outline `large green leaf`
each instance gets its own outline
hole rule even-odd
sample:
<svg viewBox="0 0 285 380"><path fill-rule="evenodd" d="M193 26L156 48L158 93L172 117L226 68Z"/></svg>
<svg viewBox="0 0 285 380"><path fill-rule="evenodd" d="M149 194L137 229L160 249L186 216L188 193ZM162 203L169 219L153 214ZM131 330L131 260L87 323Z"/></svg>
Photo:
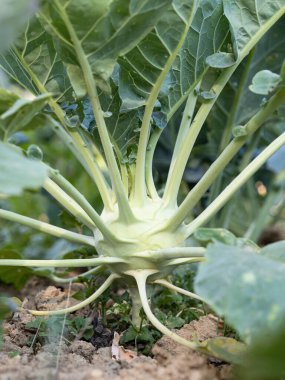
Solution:
<svg viewBox="0 0 285 380"><path fill-rule="evenodd" d="M0 194L11 195L18 195L25 189L38 189L44 182L47 177L47 168L39 161L26 158L17 148L7 144L5 144L0 141Z"/></svg>
<svg viewBox="0 0 285 380"><path fill-rule="evenodd" d="M263 96L257 95L249 91L249 87L255 74L259 71L266 69L279 73L284 57L285 36L283 32L285 19L283 16L265 35L258 44L255 49L253 56L249 58L250 62L243 62L234 74L217 100L208 119L210 128L209 138L210 140L207 151L216 154L216 150L221 141L221 134L229 121L232 128L236 125L243 125L257 112L260 107ZM241 80L244 75L244 81Z"/></svg>
<svg viewBox="0 0 285 380"><path fill-rule="evenodd" d="M236 368L235 375L235 380L280 380L284 378L285 368L284 355L285 357L285 328L283 323L282 327L278 329L268 336L266 333L258 337L249 348L241 357L240 367Z"/></svg>
<svg viewBox="0 0 285 380"><path fill-rule="evenodd" d="M14 38L18 35L20 31L24 26L28 19L36 9L37 4L37 0L1 0L0 25L0 52L7 48L12 42Z"/></svg>
<svg viewBox="0 0 285 380"><path fill-rule="evenodd" d="M71 28L75 34L86 57L96 78L106 81L111 76L113 69L118 57L124 55L140 42L141 39L145 37L156 24L159 19L163 16L165 10L170 4L172 0L110 0L103 2L100 0L78 0L46 1L41 16L46 25L48 31L53 35L56 40L58 50L65 63L78 66L78 56L75 52L74 40L70 33Z"/></svg>
<svg viewBox="0 0 285 380"><path fill-rule="evenodd" d="M227 22L223 14L222 0L199 0L193 21L191 16L195 6L190 1L188 7L184 0L175 0L165 16L145 39L119 61L121 66L120 79L120 95L123 101L123 110L136 108L145 104L153 88L159 85L160 76L169 69L168 65L172 55L177 56L168 75L164 82L159 98L163 106L163 110L170 115L182 104L191 90L196 86L207 66L205 62L206 57L218 51L227 36ZM179 52L175 51L177 45L182 45Z"/></svg>
<svg viewBox="0 0 285 380"><path fill-rule="evenodd" d="M176 110L181 106L186 99L188 95L196 86L206 72L208 66L206 62L207 57L219 51L227 39L228 31L228 24L223 12L222 0L200 0L192 23L184 43L174 63L164 84L160 97L164 112L166 112L169 118L173 115Z"/></svg>
<svg viewBox="0 0 285 380"><path fill-rule="evenodd" d="M195 287L197 292L220 316L224 316L227 322L234 327L243 339L249 341L258 334L276 329L285 317L285 300L284 296L285 288L285 265L279 262L272 260L257 253L238 247L232 246L232 247L217 243L209 246L206 254L207 262L200 264L197 276L195 280Z"/></svg>
<svg viewBox="0 0 285 380"><path fill-rule="evenodd" d="M165 76L178 52L177 48L181 47L186 37L189 30L195 9L193 0L187 3L182 0L174 0L162 19L158 23L154 29L133 49L119 60L121 68L120 73L120 95L123 101L122 109L127 110L139 107L145 104L151 93L157 86L161 85L161 77Z"/></svg>
<svg viewBox="0 0 285 380"><path fill-rule="evenodd" d="M40 21L36 18L32 18L26 26L26 31L16 41L14 47L0 57L0 65L4 71L8 75L26 89L35 94L38 94L43 91L38 86L44 86L46 90L51 93L57 98L65 98L70 97L71 89L70 83L63 63L55 49L53 39L44 29Z"/></svg>
<svg viewBox="0 0 285 380"><path fill-rule="evenodd" d="M278 15L284 14L285 10L285 0L279 0L272 1L264 0L257 0L253 1L243 0L223 0L225 14L229 21L231 30L233 46L236 56L239 56L246 45L253 39L253 40L257 38L257 32L266 29L266 23L271 19L277 21L276 16Z"/></svg>

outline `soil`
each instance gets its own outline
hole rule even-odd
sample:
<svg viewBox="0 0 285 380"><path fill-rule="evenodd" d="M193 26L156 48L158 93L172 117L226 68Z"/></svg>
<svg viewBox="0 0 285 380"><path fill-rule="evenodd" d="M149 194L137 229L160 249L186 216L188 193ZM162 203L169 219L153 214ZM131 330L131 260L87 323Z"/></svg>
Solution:
<svg viewBox="0 0 285 380"><path fill-rule="evenodd" d="M231 380L231 367L214 359L209 358L176 343L164 335L152 348L153 358L139 355L123 349L124 353L123 359L119 360L112 359L111 347L96 348L90 343L83 340L77 339L70 343L65 340L59 344L59 340L46 342L36 339L37 332L26 327L27 323L36 319L31 315L23 311L15 313L9 320L4 323L4 344L0 353L0 380L112 380L146 380ZM53 286L47 286L47 283L34 278L22 291L21 297L25 297L23 304L27 308L33 308L49 310L66 307L68 289L60 288ZM211 314L190 323L175 332L187 339L195 339L204 340L218 335L218 322ZM72 313L74 317L80 315L88 315L87 310ZM76 283L72 288L73 295L82 285ZM69 306L78 302L70 296Z"/></svg>

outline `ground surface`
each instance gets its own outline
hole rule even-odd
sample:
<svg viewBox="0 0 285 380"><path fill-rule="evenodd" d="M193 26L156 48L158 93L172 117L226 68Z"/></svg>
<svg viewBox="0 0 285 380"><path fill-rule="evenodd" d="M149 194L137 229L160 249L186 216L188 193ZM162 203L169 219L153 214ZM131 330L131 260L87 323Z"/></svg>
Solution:
<svg viewBox="0 0 285 380"><path fill-rule="evenodd" d="M37 339L36 332L27 328L27 323L35 319L24 311L13 315L4 325L4 345L0 354L0 380L98 380L147 380L231 380L231 367L209 358L177 344L165 336L161 338L152 349L153 357L139 356L127 351L125 356L126 360L112 360L111 346L97 349L91 343L78 339L74 340L71 344L64 340L59 345L59 340L47 343ZM67 290L54 287L48 287L45 282L36 280L29 283L27 287L23 289L22 297L26 297L24 303L25 307L39 308L50 310L66 306ZM216 319L209 315L204 317L185 326L177 332L183 337L202 340L217 336L218 327ZM79 302L71 298L68 305Z"/></svg>

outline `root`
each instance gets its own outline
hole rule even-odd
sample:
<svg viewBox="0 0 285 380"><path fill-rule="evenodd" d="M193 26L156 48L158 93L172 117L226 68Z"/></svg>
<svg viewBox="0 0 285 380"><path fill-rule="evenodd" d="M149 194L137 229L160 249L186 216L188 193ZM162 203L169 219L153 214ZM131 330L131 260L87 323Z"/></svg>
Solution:
<svg viewBox="0 0 285 380"><path fill-rule="evenodd" d="M157 284L161 285L177 292L187 296L191 298L193 298L203 302L205 302L203 299L196 294L179 287L176 286L165 280L161 279L162 280L155 280L154 283Z"/></svg>
<svg viewBox="0 0 285 380"><path fill-rule="evenodd" d="M95 300L111 285L114 280L120 277L119 275L115 274L111 274L99 288L89 297L85 300L73 306L63 309L48 311L27 310L30 314L37 316L46 316L57 315L61 315L73 312L82 308L88 305Z"/></svg>

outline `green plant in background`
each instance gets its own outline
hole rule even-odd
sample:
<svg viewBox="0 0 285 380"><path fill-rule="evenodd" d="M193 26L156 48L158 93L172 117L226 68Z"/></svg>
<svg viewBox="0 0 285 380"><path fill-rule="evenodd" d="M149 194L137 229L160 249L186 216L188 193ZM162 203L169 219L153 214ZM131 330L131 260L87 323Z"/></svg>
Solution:
<svg viewBox="0 0 285 380"><path fill-rule="evenodd" d="M30 99L23 99L9 90L1 89L0 144L0 194L4 197L21 194L24 189L42 188L82 224L85 228L76 232L0 208L0 218L21 224L62 239L91 247L93 251L89 257L58 260L1 259L0 266L72 268L87 267L89 276L106 268L112 273L95 292L77 305L62 310L46 311L29 310L33 315L57 315L75 311L93 302L115 281L121 280L128 285L132 303L132 322L134 327L140 327L142 307L150 322L161 332L189 347L233 360L232 339L222 338L202 342L188 341L168 329L153 313L147 299L146 285L159 285L199 300L205 300L237 327L226 306L217 306L211 287L214 282L225 278L221 268L213 273L210 268L221 260L198 242L222 241L229 252L236 246L241 255L253 250L247 260L263 260L257 247L244 239L238 239L225 230L200 230L285 142L285 132L281 133L259 154L223 189L219 187L215 198L197 217L193 212L197 204L232 159L273 113L277 113L285 99L285 71L282 65L275 74L265 68L255 75L250 88L252 92L265 95L265 100L244 118L242 125L234 125L234 117L223 133L220 154L184 200L178 204L179 189L186 166L197 138L208 116L235 72L263 37L285 14L285 1L205 0L144 0L74 1L44 0L12 47L0 56L0 65L6 76L33 95ZM48 146L30 146L24 151L13 143L17 132L43 127L49 127L60 141L68 147L90 177L90 185L98 188L104 206L102 212L92 206L80 191L57 170L45 162L43 150L48 150ZM153 159L156 146L162 132L177 114L182 114L164 190L157 188L153 178ZM201 265L196 281L197 295L170 283L166 278L176 268L187 263L203 262L206 258L210 260ZM246 269L235 264L235 255L226 264L241 273L249 284L256 279ZM235 344L235 351L243 350L243 345ZM217 273L220 278L209 281ZM217 251L223 250L220 245L215 245ZM247 337L242 328L238 332Z"/></svg>

